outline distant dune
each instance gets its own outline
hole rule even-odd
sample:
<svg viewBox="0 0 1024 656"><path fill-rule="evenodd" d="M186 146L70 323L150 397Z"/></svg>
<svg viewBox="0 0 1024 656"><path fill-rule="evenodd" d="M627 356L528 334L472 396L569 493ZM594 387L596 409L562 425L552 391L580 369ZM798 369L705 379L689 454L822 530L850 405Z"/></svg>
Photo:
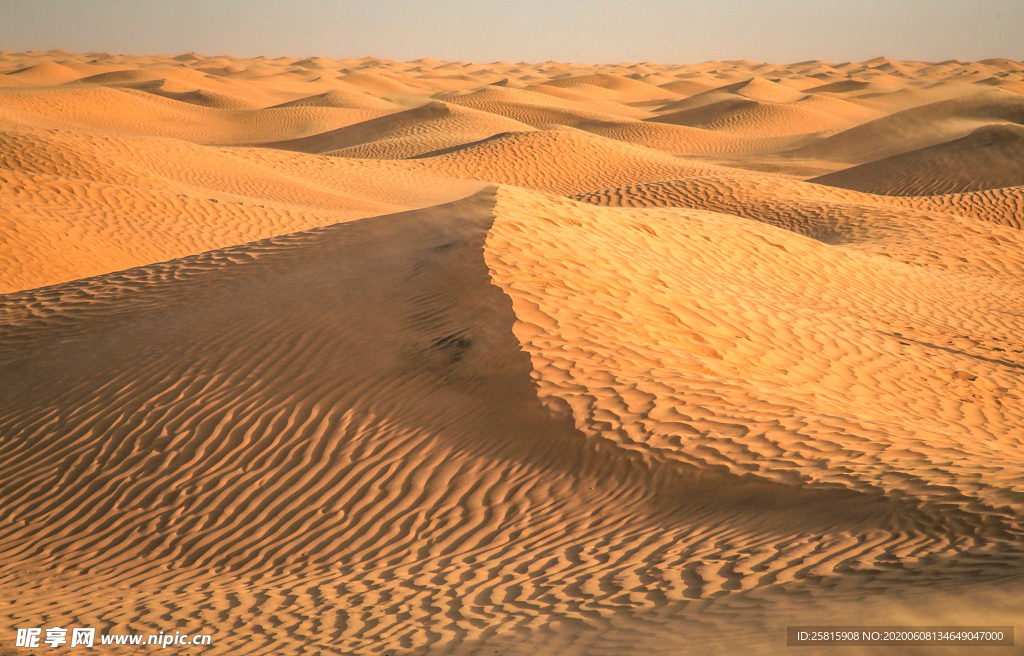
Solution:
<svg viewBox="0 0 1024 656"><path fill-rule="evenodd" d="M897 112L858 126L792 152L791 156L831 160L853 164L865 163L954 140L969 134L978 128L988 125L1012 123L1019 125L1024 124L1024 95L1003 91L975 94L925 104Z"/></svg>
<svg viewBox="0 0 1024 656"><path fill-rule="evenodd" d="M812 182L879 194L898 196L916 196L960 193L1005 187L1024 186L1024 126L1013 124L995 124L978 128L966 137L868 163L816 178Z"/></svg>
<svg viewBox="0 0 1024 656"><path fill-rule="evenodd" d="M488 113L445 104L438 101L432 101L427 104L316 135L293 140L265 144L269 147L313 153L325 153L355 157L381 159L404 159L428 152L481 140L504 132L531 131L531 126Z"/></svg>
<svg viewBox="0 0 1024 656"><path fill-rule="evenodd" d="M640 656L786 654L786 625L1023 625L1024 543L1024 64L1014 60L759 63L745 60L686 65L537 63L240 58L189 53L173 57L2 51L0 55L0 370L0 654L21 654L9 638L21 627L93 626L110 633L211 632L210 654L288 654Z"/></svg>

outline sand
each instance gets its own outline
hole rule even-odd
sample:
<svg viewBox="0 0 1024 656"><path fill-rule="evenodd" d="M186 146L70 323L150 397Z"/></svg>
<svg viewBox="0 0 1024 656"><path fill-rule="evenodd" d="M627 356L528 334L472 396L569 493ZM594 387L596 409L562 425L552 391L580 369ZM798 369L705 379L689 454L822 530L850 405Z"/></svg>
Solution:
<svg viewBox="0 0 1024 656"><path fill-rule="evenodd" d="M937 195L1024 186L1024 127L1016 124L997 124L980 127L966 137L853 167L813 179L816 183L880 194L898 196L914 196ZM914 176L899 175L905 171L914 171Z"/></svg>
<svg viewBox="0 0 1024 656"><path fill-rule="evenodd" d="M1015 60L767 64L743 60L689 65L467 62L110 55L0 52L0 569L0 655L32 653L12 646L16 626L95 626L102 632L212 632L211 654L783 654L787 624L1023 625L1024 521L1024 64ZM901 654L958 654L964 648L902 648ZM130 654L139 648L103 646L104 654Z"/></svg>

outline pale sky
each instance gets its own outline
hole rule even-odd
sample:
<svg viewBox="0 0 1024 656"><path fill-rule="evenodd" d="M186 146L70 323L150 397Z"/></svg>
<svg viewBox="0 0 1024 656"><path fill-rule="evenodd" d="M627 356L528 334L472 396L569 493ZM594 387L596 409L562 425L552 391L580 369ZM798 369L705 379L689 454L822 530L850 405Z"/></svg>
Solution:
<svg viewBox="0 0 1024 656"><path fill-rule="evenodd" d="M177 54L194 51L205 55L323 57L337 58L370 56L407 61L421 57L479 62L504 61L607 63L630 62L683 63L744 58L781 64L817 58L833 62L862 61L882 54L895 59L934 61L956 58L972 61L996 56L1024 59L1024 0L501 0L393 0L354 2L343 0L0 0L0 48L16 51L62 49L75 52L100 51L127 54Z"/></svg>

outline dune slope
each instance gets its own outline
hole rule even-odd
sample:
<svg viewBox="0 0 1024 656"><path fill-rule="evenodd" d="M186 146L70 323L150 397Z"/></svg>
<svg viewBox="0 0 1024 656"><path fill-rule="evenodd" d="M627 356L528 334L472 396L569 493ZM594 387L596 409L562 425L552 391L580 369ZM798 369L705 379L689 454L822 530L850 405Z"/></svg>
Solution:
<svg viewBox="0 0 1024 656"><path fill-rule="evenodd" d="M853 164L860 164L961 138L986 125L1011 123L1024 124L1024 96L1002 92L989 92L929 103L885 116L832 136L820 142L792 151L791 156L832 159Z"/></svg>
<svg viewBox="0 0 1024 656"><path fill-rule="evenodd" d="M178 619L217 628L216 653L273 653L303 645L343 652L417 649L455 653L488 643L527 653L620 653L623 626L653 653L676 653L680 638L666 641L692 601L715 602L701 622L725 630L776 594L857 601L867 582L890 597L958 589L962 579L1003 581L1024 547L1018 516L1022 462L995 437L1024 420L1008 401L1021 391L1016 296L979 295L975 281L905 265L870 262L878 278L864 278L865 261L774 227L705 211L604 209L518 190L498 189L450 205L353 222L3 297L4 371L20 380L0 406L5 445L0 584L24 617L40 612L118 627ZM162 618L139 619L132 609L140 605L168 607ZM54 600L54 572L76 583ZM530 637L526 645L508 644L503 626ZM967 316L974 317L970 339L955 332ZM747 626L736 639L756 640L759 632ZM730 266L739 257L760 267L748 270ZM933 352L932 361L911 356L915 349ZM810 335L836 337L822 347ZM911 298L909 285L932 292ZM952 548L966 536L975 546Z"/></svg>
<svg viewBox="0 0 1024 656"><path fill-rule="evenodd" d="M422 106L308 137L266 144L267 147L311 153L324 153L361 158L386 159L402 159L481 140L504 132L532 130L531 126L513 120L435 101Z"/></svg>
<svg viewBox="0 0 1024 656"><path fill-rule="evenodd" d="M1024 126L1012 124L986 126L979 128L966 137L854 167L816 178L812 182L878 194L897 196L916 196L950 194L1024 185Z"/></svg>

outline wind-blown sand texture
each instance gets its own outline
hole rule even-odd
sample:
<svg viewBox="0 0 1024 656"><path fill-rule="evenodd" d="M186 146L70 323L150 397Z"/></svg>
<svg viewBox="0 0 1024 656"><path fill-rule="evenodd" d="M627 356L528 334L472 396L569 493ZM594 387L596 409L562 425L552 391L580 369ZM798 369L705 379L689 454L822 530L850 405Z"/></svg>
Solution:
<svg viewBox="0 0 1024 656"><path fill-rule="evenodd" d="M138 56L3 51L0 65L0 654L12 654L15 626L89 626L114 631L214 633L210 654L781 654L792 624L1024 625L1024 65L1014 60L766 64L738 60L694 65L523 63ZM954 654L958 649L906 649L900 653Z"/></svg>

